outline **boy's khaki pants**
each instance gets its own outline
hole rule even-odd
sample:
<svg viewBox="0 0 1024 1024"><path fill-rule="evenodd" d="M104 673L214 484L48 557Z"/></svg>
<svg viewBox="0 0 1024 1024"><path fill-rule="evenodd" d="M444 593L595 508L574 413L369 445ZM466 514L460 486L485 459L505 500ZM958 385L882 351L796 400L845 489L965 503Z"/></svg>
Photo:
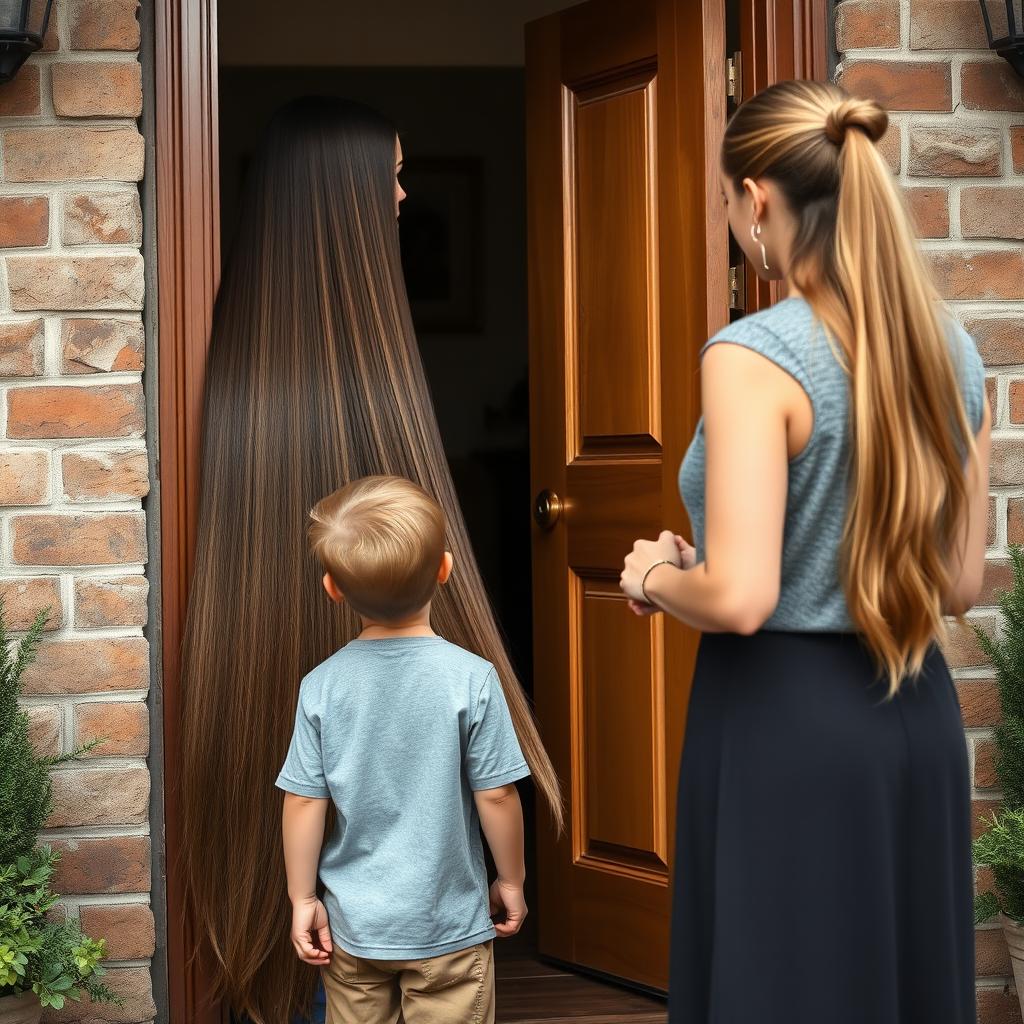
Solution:
<svg viewBox="0 0 1024 1024"><path fill-rule="evenodd" d="M352 956L335 944L329 964L321 968L327 1001L326 1024L396 1024L401 1020L408 1024L493 1024L495 1018L493 956L492 941L424 960L400 961L369 960Z"/></svg>

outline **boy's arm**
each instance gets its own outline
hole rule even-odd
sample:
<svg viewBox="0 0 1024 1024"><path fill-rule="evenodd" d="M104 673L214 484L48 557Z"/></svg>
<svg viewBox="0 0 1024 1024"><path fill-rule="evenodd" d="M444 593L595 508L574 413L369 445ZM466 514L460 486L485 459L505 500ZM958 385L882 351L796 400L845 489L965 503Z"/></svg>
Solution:
<svg viewBox="0 0 1024 1024"><path fill-rule="evenodd" d="M317 895L318 864L322 846L328 800L308 797L285 792L282 819L283 842L288 891L293 909L291 935L293 944L300 959L310 964L321 965L327 963L332 947L330 931L326 911ZM311 935L316 932L319 947L313 943Z"/></svg>
<svg viewBox="0 0 1024 1024"><path fill-rule="evenodd" d="M319 859L323 843L325 821L328 800L301 796L293 793L285 793L282 820L284 851L289 897L293 903L316 898L316 891Z"/></svg>
<svg viewBox="0 0 1024 1024"><path fill-rule="evenodd" d="M507 920L494 926L499 936L510 936L519 931L527 913L523 890L525 878L524 827L521 803L516 785L510 783L495 789L474 791L474 798L483 832L493 857L498 876L490 891L491 910L494 914L504 909Z"/></svg>

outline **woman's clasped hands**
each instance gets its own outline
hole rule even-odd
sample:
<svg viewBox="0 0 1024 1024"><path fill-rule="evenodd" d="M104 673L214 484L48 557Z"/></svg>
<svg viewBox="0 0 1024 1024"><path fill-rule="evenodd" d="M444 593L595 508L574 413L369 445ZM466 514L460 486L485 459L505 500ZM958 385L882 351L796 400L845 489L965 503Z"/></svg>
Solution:
<svg viewBox="0 0 1024 1024"><path fill-rule="evenodd" d="M663 530L656 540L637 539L632 550L625 558L624 569L620 577L620 587L629 599L628 603L631 610L639 616L649 616L662 610L646 600L642 588L644 578L648 570L657 563L666 561L683 570L692 569L696 563L696 550L683 537L668 530Z"/></svg>

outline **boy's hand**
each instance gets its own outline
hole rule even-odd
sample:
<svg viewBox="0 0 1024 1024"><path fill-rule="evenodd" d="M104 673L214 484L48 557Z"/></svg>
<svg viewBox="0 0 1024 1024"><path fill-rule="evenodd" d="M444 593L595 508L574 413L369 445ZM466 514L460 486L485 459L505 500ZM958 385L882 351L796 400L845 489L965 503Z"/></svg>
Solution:
<svg viewBox="0 0 1024 1024"><path fill-rule="evenodd" d="M303 962L316 966L322 966L328 964L333 947L327 913L323 904L318 898L310 898L293 903L291 934L291 940L298 956Z"/></svg>
<svg viewBox="0 0 1024 1024"><path fill-rule="evenodd" d="M498 937L509 937L516 934L520 929L528 912L522 887L496 879L489 889L490 914L494 916L504 912L505 921L493 924Z"/></svg>

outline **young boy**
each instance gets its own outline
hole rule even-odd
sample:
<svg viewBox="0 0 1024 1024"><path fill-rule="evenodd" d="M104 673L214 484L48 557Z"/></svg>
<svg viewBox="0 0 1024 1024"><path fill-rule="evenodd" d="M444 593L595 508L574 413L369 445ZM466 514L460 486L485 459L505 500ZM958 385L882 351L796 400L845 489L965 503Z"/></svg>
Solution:
<svg viewBox="0 0 1024 1024"><path fill-rule="evenodd" d="M291 939L301 960L322 967L330 1024L393 1024L402 1017L406 1024L479 1024L494 1021L492 937L517 933L525 917L523 818L515 781L529 774L492 664L436 635L430 627L430 600L452 571L442 510L423 489L402 478L377 476L356 480L321 501L311 512L310 545L324 567L323 586L332 601L348 603L362 618L362 633L302 679L291 747L275 785L284 790L283 833L288 889L293 908ZM488 894L481 827L491 850L498 875ZM323 845L327 801L337 806L337 826ZM324 903L317 898L317 872L326 889ZM489 915L504 911L505 921L493 926Z"/></svg>

